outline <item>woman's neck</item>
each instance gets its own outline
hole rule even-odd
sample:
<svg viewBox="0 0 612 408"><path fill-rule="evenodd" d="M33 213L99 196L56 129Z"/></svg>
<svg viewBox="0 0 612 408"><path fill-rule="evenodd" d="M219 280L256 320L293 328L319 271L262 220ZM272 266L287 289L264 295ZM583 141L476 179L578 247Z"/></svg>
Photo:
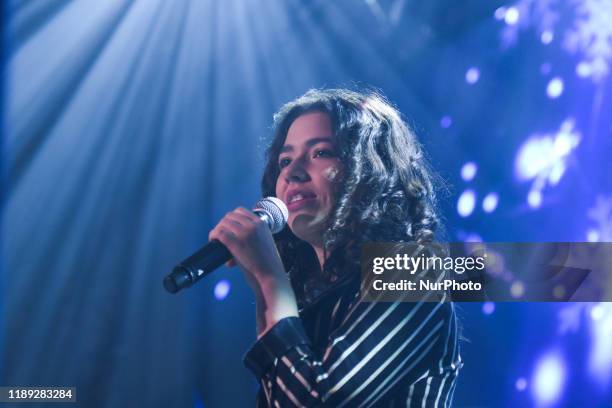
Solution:
<svg viewBox="0 0 612 408"><path fill-rule="evenodd" d="M316 254L321 270L323 270L323 266L325 261L325 252L322 244L320 245L315 245L311 244Z"/></svg>

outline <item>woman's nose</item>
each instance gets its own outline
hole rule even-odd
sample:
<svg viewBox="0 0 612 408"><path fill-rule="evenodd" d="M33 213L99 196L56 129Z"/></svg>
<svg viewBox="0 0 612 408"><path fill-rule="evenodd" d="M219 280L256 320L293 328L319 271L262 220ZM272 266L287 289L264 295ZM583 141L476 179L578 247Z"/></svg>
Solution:
<svg viewBox="0 0 612 408"><path fill-rule="evenodd" d="M304 182L309 180L310 178L302 160L298 159L293 161L292 161L287 169L285 177L287 182Z"/></svg>

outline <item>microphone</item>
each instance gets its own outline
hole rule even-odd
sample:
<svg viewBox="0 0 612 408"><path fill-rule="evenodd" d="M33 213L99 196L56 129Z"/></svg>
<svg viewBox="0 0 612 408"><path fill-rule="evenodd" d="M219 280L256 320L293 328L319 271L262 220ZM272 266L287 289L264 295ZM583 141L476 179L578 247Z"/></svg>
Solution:
<svg viewBox="0 0 612 408"><path fill-rule="evenodd" d="M171 293L175 293L182 289L189 287L232 258L232 256L228 249L218 240L213 240L174 267L171 273L164 278L163 285L166 290ZM273 234L280 232L284 227L288 219L288 210L283 201L275 197L268 197L260 200L256 203L253 211L261 220L265 221Z"/></svg>

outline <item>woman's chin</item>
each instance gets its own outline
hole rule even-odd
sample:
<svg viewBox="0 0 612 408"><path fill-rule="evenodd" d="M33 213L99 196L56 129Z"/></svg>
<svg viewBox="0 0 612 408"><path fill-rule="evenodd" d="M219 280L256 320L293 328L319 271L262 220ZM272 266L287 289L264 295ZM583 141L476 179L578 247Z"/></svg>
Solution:
<svg viewBox="0 0 612 408"><path fill-rule="evenodd" d="M316 241L320 241L322 238L325 226L326 217L318 214L314 214L306 212L301 212L291 216L289 220L289 226L294 235L295 235L302 240L309 242Z"/></svg>

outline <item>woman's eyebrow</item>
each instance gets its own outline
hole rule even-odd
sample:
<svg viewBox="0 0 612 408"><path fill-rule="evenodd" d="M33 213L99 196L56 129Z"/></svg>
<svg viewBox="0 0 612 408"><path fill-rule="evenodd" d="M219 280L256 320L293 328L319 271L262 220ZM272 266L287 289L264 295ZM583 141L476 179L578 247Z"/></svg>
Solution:
<svg viewBox="0 0 612 408"><path fill-rule="evenodd" d="M333 143L332 138L329 136L325 137L316 137L309 139L305 142L306 147L310 147L317 144L317 143L326 142ZM292 145L285 145L280 149L279 153L281 153L294 150Z"/></svg>

